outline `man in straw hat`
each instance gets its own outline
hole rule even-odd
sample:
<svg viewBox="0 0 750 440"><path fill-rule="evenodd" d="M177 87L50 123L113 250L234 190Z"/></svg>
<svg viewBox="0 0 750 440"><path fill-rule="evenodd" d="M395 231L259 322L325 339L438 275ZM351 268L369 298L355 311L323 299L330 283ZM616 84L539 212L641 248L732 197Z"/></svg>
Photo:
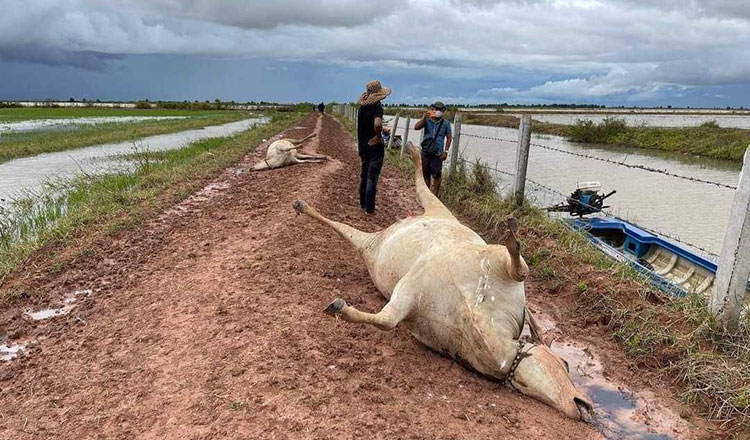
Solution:
<svg viewBox="0 0 750 440"><path fill-rule="evenodd" d="M391 89L382 86L379 81L374 80L367 83L366 90L358 99L359 108L357 133L358 141L358 152L362 163L360 188L359 186L361 208L370 214L374 213L376 189L384 158L384 144L382 136L382 129L383 107L379 102L391 93Z"/></svg>
<svg viewBox="0 0 750 440"><path fill-rule="evenodd" d="M425 129L422 135L421 148L421 154L423 174L426 183L435 196L439 196L441 181L443 162L447 159L449 149L452 141L452 135L450 123L442 117L447 107L440 101L436 101L431 107L415 125L415 130Z"/></svg>

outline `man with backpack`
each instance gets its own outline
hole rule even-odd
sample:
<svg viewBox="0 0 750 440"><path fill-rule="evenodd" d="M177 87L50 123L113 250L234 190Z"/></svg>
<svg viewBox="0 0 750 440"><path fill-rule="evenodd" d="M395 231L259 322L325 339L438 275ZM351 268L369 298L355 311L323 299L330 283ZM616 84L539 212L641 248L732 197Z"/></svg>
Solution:
<svg viewBox="0 0 750 440"><path fill-rule="evenodd" d="M447 107L440 101L436 101L431 107L415 125L415 130L424 130L422 135L421 148L422 169L424 178L427 185L435 196L439 196L442 172L442 163L445 161L452 142L452 135L450 123L442 117Z"/></svg>

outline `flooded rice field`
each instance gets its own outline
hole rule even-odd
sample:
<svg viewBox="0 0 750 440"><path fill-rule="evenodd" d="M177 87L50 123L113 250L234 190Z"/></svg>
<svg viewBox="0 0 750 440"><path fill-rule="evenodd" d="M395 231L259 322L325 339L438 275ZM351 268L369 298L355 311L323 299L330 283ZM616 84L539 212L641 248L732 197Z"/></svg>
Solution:
<svg viewBox="0 0 750 440"><path fill-rule="evenodd" d="M702 114L656 114L626 113L616 113L547 113L533 114L533 119L544 122L568 125L574 124L579 120L590 120L597 123L609 118L622 120L629 126L668 127L695 127L707 122L716 122L720 127L750 129L750 115ZM520 113L507 113L519 117Z"/></svg>
<svg viewBox="0 0 750 440"><path fill-rule="evenodd" d="M6 133L34 131L57 129L82 125L94 125L108 123L130 123L148 121L170 120L177 119L185 119L189 116L108 116L106 117L57 118L49 119L36 119L13 122L0 122L0 134Z"/></svg>
<svg viewBox="0 0 750 440"><path fill-rule="evenodd" d="M704 248L715 254L720 253L734 191L730 189L682 179L569 155L532 146L530 151L527 178L564 194L572 193L578 181L600 181L604 192L617 190L616 194L607 200L612 213L648 228L677 237L682 240ZM639 164L673 173L736 186L740 168L736 163L716 161L666 152L571 143L561 137L532 134L532 143L572 152L581 153L630 164ZM513 173L518 133L516 129L465 124L462 129L460 152L465 159L472 161L476 159L507 173ZM538 205L545 207L564 201L563 196L529 183L526 190ZM510 188L511 176L498 174L501 181L501 190ZM418 143L421 133L414 131L412 122L409 140ZM404 119L400 119L398 134L403 134Z"/></svg>
<svg viewBox="0 0 750 440"><path fill-rule="evenodd" d="M31 194L39 194L44 187L44 183L52 179L66 179L82 173L94 174L121 169L132 165L122 162L119 156L137 151L158 151L181 148L190 143L209 138L230 136L249 129L258 124L266 123L269 119L262 117L242 120L225 124L167 134L148 137L139 140L99 145L52 153L45 153L36 156L16 159L0 164L0 207L12 200Z"/></svg>

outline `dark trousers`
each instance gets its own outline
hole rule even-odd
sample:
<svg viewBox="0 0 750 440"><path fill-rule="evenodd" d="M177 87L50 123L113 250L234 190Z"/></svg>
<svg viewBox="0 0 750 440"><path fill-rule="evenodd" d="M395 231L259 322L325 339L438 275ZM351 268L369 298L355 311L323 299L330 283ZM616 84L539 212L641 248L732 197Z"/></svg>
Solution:
<svg viewBox="0 0 750 440"><path fill-rule="evenodd" d="M368 157L360 156L362 167L360 185L359 189L360 193L360 206L369 213L375 212L375 201L377 185L383 162L384 156L376 155Z"/></svg>

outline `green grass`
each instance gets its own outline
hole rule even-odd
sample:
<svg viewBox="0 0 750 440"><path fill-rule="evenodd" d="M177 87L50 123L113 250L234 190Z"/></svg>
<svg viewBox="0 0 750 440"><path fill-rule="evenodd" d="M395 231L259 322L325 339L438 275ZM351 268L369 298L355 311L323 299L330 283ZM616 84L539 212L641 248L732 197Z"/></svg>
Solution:
<svg viewBox="0 0 750 440"><path fill-rule="evenodd" d="M168 205L180 201L202 185L202 181L235 162L262 141L295 123L304 115L298 113L267 112L273 117L270 123L230 137L208 139L194 143L180 149L156 152L141 152L131 155L137 166L133 173L119 173L96 176L83 175L65 182L51 182L45 194L15 202L18 213L0 212L0 280L33 252L48 244L63 242L89 227L98 227L108 231L116 231L140 225L145 213L160 203ZM5 292L0 301L7 301L13 292Z"/></svg>
<svg viewBox="0 0 750 440"><path fill-rule="evenodd" d="M61 151L99 144L126 141L132 141L148 136L170 133L226 123L250 117L251 113L241 112L192 112L189 119L155 120L131 123L109 123L93 125L81 125L69 130L48 130L4 133L0 134L0 163L16 158L36 155L42 153ZM69 109L38 109L42 110L71 110ZM88 113L88 109L76 110ZM82 117L78 113L71 117ZM11 109L15 110L30 110L28 109ZM119 116L126 116L118 113Z"/></svg>
<svg viewBox="0 0 750 440"><path fill-rule="evenodd" d="M678 397L703 409L703 415L710 419L725 422L737 439L750 435L750 318L740 330L728 332L718 327L709 313L705 297L690 294L683 298L669 298L656 291L629 266L614 262L592 246L585 237L571 231L539 209L528 205L517 207L509 200L500 198L495 191L495 183L488 169L478 164L470 168L461 163L454 175L447 179L441 198L455 212L468 219L471 225L490 242L498 242L504 233L504 219L511 215L516 216L524 227L524 253L531 270L531 278L541 283L554 281L571 289L577 295L575 315L590 322L604 322L636 366L663 375L663 380L677 383L680 390ZM405 169L405 163L389 157L389 162L399 169Z"/></svg>
<svg viewBox="0 0 750 440"><path fill-rule="evenodd" d="M568 127L568 137L575 142L616 145L681 153L724 160L742 161L745 150L750 144L750 130L727 128L722 128L714 123L709 122L697 127L673 128L639 127L629 127L622 120L614 119L607 119L598 124L591 121L579 121L575 124Z"/></svg>
<svg viewBox="0 0 750 440"><path fill-rule="evenodd" d="M173 109L161 109L157 108L151 109L121 108L77 107L13 107L11 108L0 108L0 122L17 122L25 120L70 118L89 117L134 116L202 116L215 114L224 112L218 111L197 111Z"/></svg>

